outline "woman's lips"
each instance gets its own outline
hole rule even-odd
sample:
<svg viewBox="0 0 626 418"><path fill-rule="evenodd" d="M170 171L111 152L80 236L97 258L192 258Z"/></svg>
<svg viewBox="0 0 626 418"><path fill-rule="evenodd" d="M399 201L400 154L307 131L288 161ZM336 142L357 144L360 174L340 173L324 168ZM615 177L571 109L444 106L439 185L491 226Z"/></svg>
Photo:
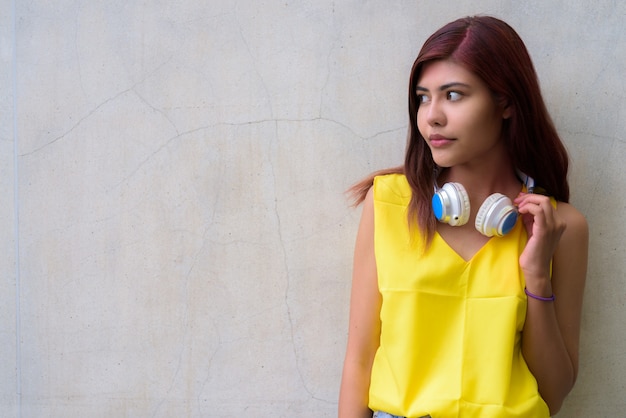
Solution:
<svg viewBox="0 0 626 418"><path fill-rule="evenodd" d="M436 148L446 146L453 142L455 140L436 134L434 134L429 137L429 141L430 145Z"/></svg>

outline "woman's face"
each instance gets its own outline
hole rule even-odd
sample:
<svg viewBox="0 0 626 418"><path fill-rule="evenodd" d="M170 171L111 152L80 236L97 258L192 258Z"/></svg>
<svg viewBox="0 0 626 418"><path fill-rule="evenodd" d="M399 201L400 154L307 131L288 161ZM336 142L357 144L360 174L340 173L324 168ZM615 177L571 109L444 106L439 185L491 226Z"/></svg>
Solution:
<svg viewBox="0 0 626 418"><path fill-rule="evenodd" d="M460 65L450 60L433 61L425 65L417 82L416 93L418 97L417 126L430 148L435 162L439 167L451 167L457 165L483 164L494 158L506 157L506 150L501 135L503 119L510 117L509 110L497 104L489 88L480 78Z"/></svg>

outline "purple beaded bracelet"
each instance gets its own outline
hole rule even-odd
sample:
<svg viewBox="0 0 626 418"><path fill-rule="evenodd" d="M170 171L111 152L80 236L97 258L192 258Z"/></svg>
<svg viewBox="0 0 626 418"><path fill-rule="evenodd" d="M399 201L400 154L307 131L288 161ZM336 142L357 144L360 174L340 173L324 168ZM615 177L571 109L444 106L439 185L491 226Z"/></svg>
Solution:
<svg viewBox="0 0 626 418"><path fill-rule="evenodd" d="M524 290L526 295L534 299L547 302L554 301L555 299L555 295L553 294L549 297L544 297L537 295L534 294L528 291L526 287Z"/></svg>

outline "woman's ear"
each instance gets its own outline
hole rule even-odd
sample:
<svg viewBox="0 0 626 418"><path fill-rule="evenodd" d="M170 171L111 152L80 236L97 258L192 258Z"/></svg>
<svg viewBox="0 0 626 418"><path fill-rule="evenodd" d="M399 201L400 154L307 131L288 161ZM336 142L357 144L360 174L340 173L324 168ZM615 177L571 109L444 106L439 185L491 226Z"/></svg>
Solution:
<svg viewBox="0 0 626 418"><path fill-rule="evenodd" d="M508 103L507 103L504 108L502 117L504 118L502 119L508 119L512 116L513 112L512 106Z"/></svg>
<svg viewBox="0 0 626 418"><path fill-rule="evenodd" d="M502 118L505 119L509 119L513 114L513 107L511 104L511 100L507 97L504 95L496 95L495 98L497 106L501 109L502 109Z"/></svg>

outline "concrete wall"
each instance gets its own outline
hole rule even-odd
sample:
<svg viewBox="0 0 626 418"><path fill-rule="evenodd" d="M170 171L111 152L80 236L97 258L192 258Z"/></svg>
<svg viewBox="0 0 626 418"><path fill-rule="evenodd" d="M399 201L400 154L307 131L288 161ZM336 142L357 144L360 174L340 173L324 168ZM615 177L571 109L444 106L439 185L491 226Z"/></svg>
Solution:
<svg viewBox="0 0 626 418"><path fill-rule="evenodd" d="M352 250L359 211L348 208L343 190L368 172L402 162L406 128L406 88L410 66L425 37L450 19L469 14L488 13L505 18L522 34L533 56L552 115L571 153L573 203L587 215L591 229L591 255L583 321L579 380L560 417L620 417L626 406L626 287L624 167L625 144L626 3L614 1L447 1L254 1L20 0L0 0L0 262L0 415L4 417L334 417L346 334Z"/></svg>
<svg viewBox="0 0 626 418"><path fill-rule="evenodd" d="M0 0L0 360L0 415L11 417L16 416L19 389L17 376L18 364L17 352L18 348L17 338L18 298L16 286L18 282L16 264L17 232L15 191L16 177L13 125L14 125L14 60L12 44L14 37L12 3L6 0Z"/></svg>

